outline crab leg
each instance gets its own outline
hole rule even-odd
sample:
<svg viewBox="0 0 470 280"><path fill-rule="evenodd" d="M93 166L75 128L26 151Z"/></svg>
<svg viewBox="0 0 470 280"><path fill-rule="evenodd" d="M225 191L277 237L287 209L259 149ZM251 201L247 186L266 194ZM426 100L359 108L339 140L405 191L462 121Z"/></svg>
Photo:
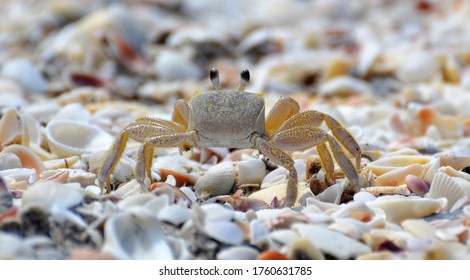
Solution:
<svg viewBox="0 0 470 280"><path fill-rule="evenodd" d="M289 207L293 206L296 201L297 197L297 185L298 183L297 172L294 166L294 162L292 158L279 148L274 145L270 142L260 137L257 137L254 142L256 148L263 154L275 163L282 166L288 170L289 170L289 174L285 201L284 206Z"/></svg>
<svg viewBox="0 0 470 280"><path fill-rule="evenodd" d="M151 179L151 169L153 154L153 147L179 147L183 146L188 145L188 142L192 142L192 133L174 133L172 134L165 134L147 138L144 142L139 149L135 174L136 174L136 181L141 185L144 190L148 189L145 183L145 174Z"/></svg>
<svg viewBox="0 0 470 280"><path fill-rule="evenodd" d="M186 130L177 123L161 119L147 118L142 118L136 120L125 128L116 138L111 147L108 151L99 173L98 176L98 183L101 188L106 187L108 191L111 191L110 186L110 176L115 168L121 157L129 137L140 142L145 142L149 135L170 135L176 133L181 133ZM145 155L141 157L144 161L143 164L147 165L151 158L150 154L154 152L142 147L142 150ZM146 174L150 174L150 169L148 169Z"/></svg>
<svg viewBox="0 0 470 280"><path fill-rule="evenodd" d="M331 150L335 159L351 183L357 186L359 184L359 180L357 172L354 166L346 155L341 147L334 137L333 137L318 127L310 126L298 126L300 127L295 127L276 133L271 140L274 145L284 150L292 151L303 150L320 144L319 155L328 177L333 179L333 172L331 156L326 149L325 142L329 142Z"/></svg>
<svg viewBox="0 0 470 280"><path fill-rule="evenodd" d="M302 112L290 118L283 124L278 129L277 133L291 129L295 127L307 126L318 127L324 121L332 133L341 144L355 157L356 161L356 169L360 168L361 151L359 146L350 133L337 121L332 117L326 114L316 111L311 110Z"/></svg>
<svg viewBox="0 0 470 280"><path fill-rule="evenodd" d="M277 101L269 113L265 121L266 125L266 133L271 137L285 121L296 114L300 111L300 107L298 103L292 98L288 97L289 98L282 98Z"/></svg>
<svg viewBox="0 0 470 280"><path fill-rule="evenodd" d="M180 99L178 100L177 100L174 106L174 110L172 116L172 121L179 124L183 127L186 128L188 127L189 119L189 113L190 111L189 106L184 100Z"/></svg>

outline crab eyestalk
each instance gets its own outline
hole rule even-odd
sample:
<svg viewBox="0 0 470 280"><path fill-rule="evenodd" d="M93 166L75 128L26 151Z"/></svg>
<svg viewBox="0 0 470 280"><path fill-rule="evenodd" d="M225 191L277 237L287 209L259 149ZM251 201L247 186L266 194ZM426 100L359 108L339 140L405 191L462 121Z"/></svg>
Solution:
<svg viewBox="0 0 470 280"><path fill-rule="evenodd" d="M242 92L244 91L246 87L249 82L250 78L250 74L248 69L243 69L240 74L241 78L240 83L237 90L240 92Z"/></svg>
<svg viewBox="0 0 470 280"><path fill-rule="evenodd" d="M217 69L213 67L210 71L210 79L212 83L215 87L218 90L222 89L221 85L220 84L219 74Z"/></svg>

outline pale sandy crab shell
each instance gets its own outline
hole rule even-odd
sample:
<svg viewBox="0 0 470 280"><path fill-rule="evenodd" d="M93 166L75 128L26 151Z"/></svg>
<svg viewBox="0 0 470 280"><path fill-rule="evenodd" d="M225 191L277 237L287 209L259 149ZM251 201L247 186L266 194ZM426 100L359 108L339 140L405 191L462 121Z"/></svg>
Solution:
<svg viewBox="0 0 470 280"><path fill-rule="evenodd" d="M83 123L67 120L54 120L49 123L46 128L46 134L50 150L60 157L68 157L108 149L111 145L114 139L114 137L95 126Z"/></svg>

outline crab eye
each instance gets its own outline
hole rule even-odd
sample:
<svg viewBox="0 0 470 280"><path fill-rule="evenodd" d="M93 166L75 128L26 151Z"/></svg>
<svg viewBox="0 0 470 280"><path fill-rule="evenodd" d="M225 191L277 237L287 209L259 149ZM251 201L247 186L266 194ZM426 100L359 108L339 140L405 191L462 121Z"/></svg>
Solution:
<svg viewBox="0 0 470 280"><path fill-rule="evenodd" d="M210 71L209 75L210 77L210 79L213 85L218 89L220 88L220 84L219 73L217 69L213 67Z"/></svg>
<svg viewBox="0 0 470 280"><path fill-rule="evenodd" d="M243 69L240 74L241 78L240 83L238 89L239 93L240 92L244 91L250 79L250 74L248 70L247 69Z"/></svg>

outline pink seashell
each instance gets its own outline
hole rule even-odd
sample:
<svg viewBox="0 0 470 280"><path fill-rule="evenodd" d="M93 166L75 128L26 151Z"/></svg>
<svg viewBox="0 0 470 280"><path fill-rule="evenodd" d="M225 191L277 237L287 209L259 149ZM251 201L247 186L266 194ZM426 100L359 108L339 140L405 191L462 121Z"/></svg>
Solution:
<svg viewBox="0 0 470 280"><path fill-rule="evenodd" d="M410 191L415 194L422 197L427 193L429 192L429 186L423 180L418 177L414 175L407 175L405 179L405 183Z"/></svg>

